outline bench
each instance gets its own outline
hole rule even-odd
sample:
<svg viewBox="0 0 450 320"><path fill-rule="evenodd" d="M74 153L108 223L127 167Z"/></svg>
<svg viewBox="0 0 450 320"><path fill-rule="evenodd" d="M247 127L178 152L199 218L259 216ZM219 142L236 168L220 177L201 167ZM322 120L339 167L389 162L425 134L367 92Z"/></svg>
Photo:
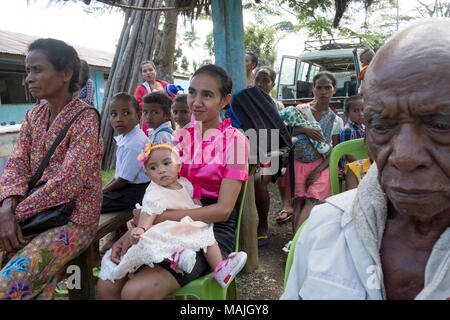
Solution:
<svg viewBox="0 0 450 320"><path fill-rule="evenodd" d="M81 279L81 289L73 289L69 290L69 300L96 300L95 281L92 272L92 260L90 247L80 255L69 263L69 265L78 265L80 269ZM100 215L100 220L96 235L92 243L95 244L102 238L126 223L133 218L132 211L122 211L120 212L106 213Z"/></svg>

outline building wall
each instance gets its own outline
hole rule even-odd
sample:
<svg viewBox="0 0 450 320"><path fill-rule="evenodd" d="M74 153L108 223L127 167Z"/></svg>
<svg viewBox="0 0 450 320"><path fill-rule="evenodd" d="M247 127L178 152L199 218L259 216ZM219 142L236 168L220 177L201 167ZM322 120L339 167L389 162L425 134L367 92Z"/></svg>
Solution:
<svg viewBox="0 0 450 320"><path fill-rule="evenodd" d="M0 124L4 122L9 123L11 122L20 123L24 120L25 113L35 105L33 103L9 104L2 104L0 101ZM101 110L104 96L105 84L105 75L109 72L102 70L90 69L90 74L91 78L94 82L95 90L94 105L100 112ZM8 68L13 68L17 72L22 71L25 76L24 66L23 62L13 61L8 60L4 59L0 59L0 64ZM23 86L17 89L22 90ZM2 72L2 68L0 68L0 73Z"/></svg>

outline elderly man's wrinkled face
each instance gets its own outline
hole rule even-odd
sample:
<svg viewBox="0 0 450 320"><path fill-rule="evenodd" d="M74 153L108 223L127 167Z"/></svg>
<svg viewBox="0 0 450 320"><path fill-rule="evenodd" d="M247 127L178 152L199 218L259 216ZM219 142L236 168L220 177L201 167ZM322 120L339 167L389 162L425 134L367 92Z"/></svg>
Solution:
<svg viewBox="0 0 450 320"><path fill-rule="evenodd" d="M383 55L376 58L373 62L374 66L368 73L368 78L364 85L363 92L365 99L366 143L379 169L379 178L381 185L392 204L402 214L416 217L422 220L427 220L440 213L450 210L450 88L449 57L450 43L440 53L433 49L427 51L423 48L417 53L413 45L407 65L404 55L393 50L384 50ZM427 61L423 61L425 56Z"/></svg>

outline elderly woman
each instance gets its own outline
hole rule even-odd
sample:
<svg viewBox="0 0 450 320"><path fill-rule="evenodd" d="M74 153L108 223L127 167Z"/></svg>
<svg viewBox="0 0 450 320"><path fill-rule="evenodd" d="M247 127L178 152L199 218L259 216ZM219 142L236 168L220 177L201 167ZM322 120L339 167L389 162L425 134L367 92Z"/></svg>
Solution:
<svg viewBox="0 0 450 320"><path fill-rule="evenodd" d="M0 299L23 299L38 298L51 299L56 285L56 276L65 264L82 252L92 241L98 222L102 197L100 168L102 153L102 143L99 134L99 119L97 113L90 109L84 110L71 126L66 135L56 149L41 177L36 184L40 189L28 195L29 183L49 148L64 127L83 109L89 106L78 98L72 98L77 89L80 69L80 60L75 50L62 41L51 39L38 39L29 46L26 62L27 82L30 92L36 99L49 101L31 109L27 112L23 121L18 139L0 181L0 249L6 257L1 265L0 280ZM28 237L23 236L19 223L48 209L71 201L75 203L69 223Z"/></svg>
<svg viewBox="0 0 450 320"><path fill-rule="evenodd" d="M375 162L357 188L327 199L327 203L314 208L299 237L296 247L293 263L283 299L429 299L450 300L450 106L449 71L450 65L450 21L446 19L429 19L412 25L396 35L378 51L367 71L363 88L366 124L366 143L370 156Z"/></svg>

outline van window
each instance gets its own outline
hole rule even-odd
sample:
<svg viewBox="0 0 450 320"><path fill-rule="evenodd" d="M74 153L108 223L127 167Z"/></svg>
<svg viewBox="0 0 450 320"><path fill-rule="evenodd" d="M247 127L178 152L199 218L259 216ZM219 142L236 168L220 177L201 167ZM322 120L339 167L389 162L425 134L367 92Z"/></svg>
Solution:
<svg viewBox="0 0 450 320"><path fill-rule="evenodd" d="M294 85L295 83L295 76L296 64L297 60L294 58L283 57L281 70L280 73L280 85Z"/></svg>
<svg viewBox="0 0 450 320"><path fill-rule="evenodd" d="M307 82L307 78L310 65L311 64L302 61L300 64L300 67L298 77L298 81L300 81Z"/></svg>

